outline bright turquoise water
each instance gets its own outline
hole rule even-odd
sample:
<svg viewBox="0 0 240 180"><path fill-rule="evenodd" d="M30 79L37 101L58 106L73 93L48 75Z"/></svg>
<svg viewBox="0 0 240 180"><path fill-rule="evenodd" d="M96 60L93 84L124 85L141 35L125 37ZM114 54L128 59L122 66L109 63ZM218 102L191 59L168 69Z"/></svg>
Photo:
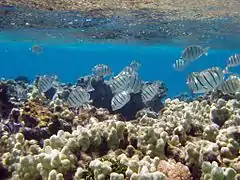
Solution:
<svg viewBox="0 0 240 180"><path fill-rule="evenodd" d="M194 71L199 71L214 66L218 66L224 68L230 55L240 52L240 25L237 20L230 17L224 17L220 19L192 20L169 20L168 14L161 13L153 15L147 10L137 11L129 14L120 11L110 18L102 16L96 17L86 13L69 12L64 13L49 11L45 12L31 9L0 6L6 13L0 13L0 65L1 69L0 73L0 77L10 78L14 78L20 75L29 77L32 81L37 75L50 74L56 73L63 82L75 82L79 77L90 74L93 66L100 63L107 64L111 67L116 74L133 60L139 60L142 64L140 71L140 75L144 81L160 80L164 81L168 88L168 96L174 96L184 92L189 92L185 82L188 74ZM179 58L184 47L194 44L211 47L208 56L203 56L189 66L183 71L177 72L171 67L175 60ZM44 51L39 55L33 53L28 49L36 44L40 44ZM240 68L234 68L233 71L238 72Z"/></svg>
<svg viewBox="0 0 240 180"><path fill-rule="evenodd" d="M2 42L0 45L0 52L1 56L0 65L1 69L0 73L0 77L10 78L14 78L20 75L26 76L33 80L37 75L50 74L56 73L62 82L75 82L80 77L91 73L91 68L95 65L100 63L107 64L111 67L116 74L133 60L138 60L143 64L139 71L143 80L148 81L157 80L161 80L165 82L168 88L168 96L174 96L184 92L189 92L185 82L188 74L194 71L199 71L214 66L218 66L224 68L228 57L234 53L240 52L236 50L210 49L208 56L203 56L187 67L184 71L178 72L173 69L172 65L174 62L180 55L184 47L166 46L160 44L158 45L129 45L109 43L99 43L61 44L42 44L43 52L39 55L32 53L29 49L33 44L32 42L28 43L20 42ZM239 72L239 68L233 68L234 72Z"/></svg>

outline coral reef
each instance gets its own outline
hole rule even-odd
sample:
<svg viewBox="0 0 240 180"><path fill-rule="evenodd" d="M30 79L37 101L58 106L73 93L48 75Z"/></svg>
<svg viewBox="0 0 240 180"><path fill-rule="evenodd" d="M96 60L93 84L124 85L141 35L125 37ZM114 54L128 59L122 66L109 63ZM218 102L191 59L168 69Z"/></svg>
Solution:
<svg viewBox="0 0 240 180"><path fill-rule="evenodd" d="M135 180L155 179L164 180L170 179L189 180L193 179L232 180L240 178L240 127L239 100L232 98L218 98L211 94L201 98L184 101L177 99L167 99L161 104L161 108L153 108L155 103L160 104L158 99L151 102L149 106L139 106L132 109L133 104L128 105L124 109L114 113L109 108L108 92L103 90L109 87L101 80L92 83L95 90L91 92L92 104L77 108L70 107L66 102L65 98L73 85L63 85L63 89L53 98L50 92L40 93L34 86L28 89L28 99L24 101L14 100L10 101L11 97L17 97L14 90L6 91L2 95L1 102L7 103L12 102L13 106L7 106L7 111L1 119L0 144L0 171L5 179L41 179L45 180L58 179L94 179L99 180L104 179L119 180L126 179ZM16 86L15 82L8 82L2 87L12 87ZM131 102L137 103L137 93L132 98ZM86 81L81 81L78 85L86 85ZM162 92L166 92L164 86Z"/></svg>

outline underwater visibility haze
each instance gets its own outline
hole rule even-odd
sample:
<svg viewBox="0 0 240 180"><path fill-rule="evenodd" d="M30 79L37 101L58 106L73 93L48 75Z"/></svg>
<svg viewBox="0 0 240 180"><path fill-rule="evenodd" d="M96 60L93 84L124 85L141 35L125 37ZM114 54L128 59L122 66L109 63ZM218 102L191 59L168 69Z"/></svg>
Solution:
<svg viewBox="0 0 240 180"><path fill-rule="evenodd" d="M0 122L0 179L27 180L37 179L48 180L108 180L166 180L196 180L240 180L240 2L234 0L224 1L209 0L199 1L182 0L178 2L172 0L154 1L95 1L57 0L52 2L33 0L27 2L11 0L2 0L0 4Z"/></svg>

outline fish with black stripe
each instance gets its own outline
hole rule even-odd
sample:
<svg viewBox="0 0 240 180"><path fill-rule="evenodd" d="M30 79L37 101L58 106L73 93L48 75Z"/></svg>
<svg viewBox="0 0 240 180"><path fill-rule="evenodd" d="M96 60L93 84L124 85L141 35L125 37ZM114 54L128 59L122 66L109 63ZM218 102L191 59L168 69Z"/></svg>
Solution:
<svg viewBox="0 0 240 180"><path fill-rule="evenodd" d="M131 74L125 74L119 75L111 79L107 83L110 87L113 94L115 94L125 90L128 90L129 93L137 93L141 91L142 87L142 81L137 72L135 72Z"/></svg>
<svg viewBox="0 0 240 180"><path fill-rule="evenodd" d="M187 67L189 63L188 62L183 60L184 59L178 59L178 61L177 59L173 65L173 68L178 71L182 71L183 70Z"/></svg>
<svg viewBox="0 0 240 180"><path fill-rule="evenodd" d="M224 73L227 74L232 73L230 72L229 71L230 66L231 67L235 67L240 65L240 54L235 54L231 56L228 58L228 59L226 67L224 70Z"/></svg>
<svg viewBox="0 0 240 180"><path fill-rule="evenodd" d="M202 71L200 72L194 72L189 75L186 82L190 90L193 94L200 93L206 93L216 89L216 88L223 83L224 79L224 74L221 68L217 67L213 67Z"/></svg>
<svg viewBox="0 0 240 180"><path fill-rule="evenodd" d="M123 107L130 101L131 97L129 92L124 90L124 91L121 92L114 95L111 101L111 105L112 111L115 111L122 108Z"/></svg>
<svg viewBox="0 0 240 180"><path fill-rule="evenodd" d="M130 74L130 75L138 71L141 66L141 63L138 61L135 60L131 62L130 65L126 66L117 76L128 74Z"/></svg>
<svg viewBox="0 0 240 180"><path fill-rule="evenodd" d="M109 85L111 90L113 94L115 94L127 89L128 83L129 85L129 81L130 75L128 74L121 74L123 75L119 75L110 79L109 81L105 81L107 82L105 83Z"/></svg>
<svg viewBox="0 0 240 180"><path fill-rule="evenodd" d="M135 93L137 93L141 91L143 84L143 83L137 72L134 73L130 75L129 76L129 81L127 87L128 92Z"/></svg>
<svg viewBox="0 0 240 180"><path fill-rule="evenodd" d="M46 92L51 88L54 86L54 81L55 83L56 77L54 76L44 75L39 77L38 77L37 81L37 85L36 85L38 89L41 93L45 93Z"/></svg>
<svg viewBox="0 0 240 180"><path fill-rule="evenodd" d="M162 84L158 81L156 81L151 84L144 84L141 92L141 97L144 104L145 102L145 104L150 101L154 99L154 98L160 94L160 90L159 89L161 85Z"/></svg>
<svg viewBox="0 0 240 180"><path fill-rule="evenodd" d="M73 107L77 108L83 106L85 104L91 103L90 96L90 95L87 90L82 88L78 86L78 88L77 86L74 90L73 89L70 93L67 100L68 104L72 106Z"/></svg>
<svg viewBox="0 0 240 180"><path fill-rule="evenodd" d="M199 45L189 45L191 46L187 46L182 52L180 59L181 59L185 61L189 61L190 62L195 60L199 58L203 55L207 55L206 56L208 55L208 51L210 47L207 47L205 48Z"/></svg>
<svg viewBox="0 0 240 180"><path fill-rule="evenodd" d="M219 88L219 90L220 90L225 94L235 94L235 93L240 91L240 79L238 75L230 75L221 85Z"/></svg>

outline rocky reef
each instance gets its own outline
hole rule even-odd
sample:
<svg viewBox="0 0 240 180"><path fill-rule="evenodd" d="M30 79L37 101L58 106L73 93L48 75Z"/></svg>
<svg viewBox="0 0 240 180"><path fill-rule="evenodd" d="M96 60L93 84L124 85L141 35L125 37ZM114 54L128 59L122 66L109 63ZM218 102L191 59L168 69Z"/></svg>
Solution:
<svg viewBox="0 0 240 180"><path fill-rule="evenodd" d="M63 89L56 99L51 100L54 89L42 94L33 87L27 89L28 96L26 100L19 100L12 89L7 91L5 87L13 87L10 82L3 81L1 86L0 99L5 108L1 110L0 170L2 179L27 180L31 179L54 180L72 179L76 180L87 179L103 180L107 179L114 180L162 180L166 179L173 180L234 180L240 178L240 103L237 97L225 98L211 94L201 98L184 101L177 98L173 99L167 99L163 102L159 101L166 95L166 87L162 86L162 95L147 106L142 104L137 94L133 95L128 105L116 112L112 112L108 102L112 97L111 93L104 93L107 88L102 81L92 83L95 91L91 92L92 104L75 109L65 103L63 98L68 96L68 85L63 85ZM14 81L15 85L20 83Z"/></svg>

